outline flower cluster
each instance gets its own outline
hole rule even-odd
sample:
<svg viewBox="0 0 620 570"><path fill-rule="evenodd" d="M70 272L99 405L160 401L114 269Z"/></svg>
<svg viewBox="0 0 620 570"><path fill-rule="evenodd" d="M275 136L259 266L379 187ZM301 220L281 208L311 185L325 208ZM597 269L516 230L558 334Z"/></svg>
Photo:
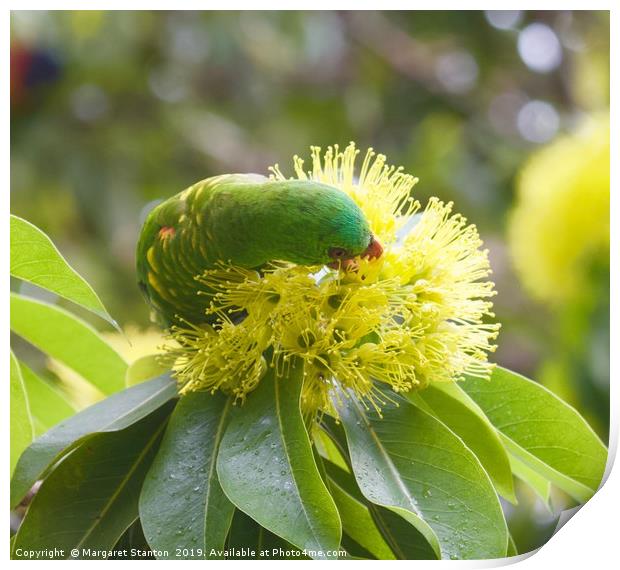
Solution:
<svg viewBox="0 0 620 570"><path fill-rule="evenodd" d="M487 377L493 367L487 360L500 325L484 322L491 315L493 284L486 280L490 272L487 256L475 227L440 201L432 198L424 209L409 195L417 179L387 164L385 157L368 150L357 175L355 164L359 152L352 143L343 151L331 146L322 157L318 148L312 147L312 169L307 173L299 156L294 158L296 177L327 183L347 193L363 210L375 235L384 247L384 254L377 260L358 260L356 271L340 271L283 264L272 265L262 272L224 265L203 274L198 280L216 293L209 312L216 318L212 326L177 326L172 333L183 349L174 351L176 373L184 391L220 389L242 400L258 383L270 366L283 375L294 358L304 362L303 411L310 414L318 410L334 414L334 393L353 394L366 404L380 409L384 394L376 388L380 383L400 392L422 388L433 382L457 381L465 374ZM285 178L277 166L272 168L272 178L281 180Z"/></svg>

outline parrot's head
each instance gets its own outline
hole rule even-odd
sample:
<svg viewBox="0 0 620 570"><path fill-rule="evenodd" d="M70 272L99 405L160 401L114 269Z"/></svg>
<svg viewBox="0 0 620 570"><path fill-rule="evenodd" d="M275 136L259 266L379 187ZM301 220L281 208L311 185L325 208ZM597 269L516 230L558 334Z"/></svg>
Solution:
<svg viewBox="0 0 620 570"><path fill-rule="evenodd" d="M331 186L311 181L287 180L289 181L273 183L282 185L281 205L287 210L278 217L277 227L281 224L280 239L275 242L281 250L278 258L295 263L309 265L325 264L333 268L349 269L355 266L355 257L379 258L383 251L382 246L374 236L364 214L358 205L344 192Z"/></svg>

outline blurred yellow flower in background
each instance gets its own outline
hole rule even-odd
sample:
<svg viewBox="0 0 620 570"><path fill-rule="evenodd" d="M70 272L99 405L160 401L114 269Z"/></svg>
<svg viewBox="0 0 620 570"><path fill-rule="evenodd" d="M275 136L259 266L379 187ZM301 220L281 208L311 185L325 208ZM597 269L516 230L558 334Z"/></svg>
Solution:
<svg viewBox="0 0 620 570"><path fill-rule="evenodd" d="M142 328L131 323L124 327L123 334L116 332L102 332L101 335L105 340L130 366L139 360L151 355L160 354L165 340L163 332L154 327ZM59 379L62 389L68 396L72 403L81 409L103 399L104 394L79 374L58 360L49 357L47 361L47 368Z"/></svg>
<svg viewBox="0 0 620 570"><path fill-rule="evenodd" d="M509 243L516 270L529 292L538 300L559 304L569 301L587 288L588 276L594 266L608 263L609 247L610 171L609 115L601 114L587 119L575 133L559 139L533 155L522 169L518 180L516 206L511 213L508 231Z"/></svg>
<svg viewBox="0 0 620 570"><path fill-rule="evenodd" d="M124 334L113 332L105 332L101 334L109 344L130 364L145 356L163 352L161 348L165 341L165 337L161 330L155 327L142 328L131 323L124 327Z"/></svg>

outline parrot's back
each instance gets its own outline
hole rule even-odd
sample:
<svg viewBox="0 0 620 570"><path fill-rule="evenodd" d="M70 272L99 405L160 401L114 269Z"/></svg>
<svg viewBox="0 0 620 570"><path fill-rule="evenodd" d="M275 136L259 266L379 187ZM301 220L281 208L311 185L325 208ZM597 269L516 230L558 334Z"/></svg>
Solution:
<svg viewBox="0 0 620 570"><path fill-rule="evenodd" d="M165 327L181 320L196 323L209 321L204 311L209 307L211 297L207 294L197 294L198 287L195 277L212 268L219 259L217 241L210 231L218 214L218 204L222 201L216 197L224 192L234 192L236 187L265 182L266 177L250 174L231 174L203 180L156 206L148 215L143 226L138 243L136 257L139 286Z"/></svg>

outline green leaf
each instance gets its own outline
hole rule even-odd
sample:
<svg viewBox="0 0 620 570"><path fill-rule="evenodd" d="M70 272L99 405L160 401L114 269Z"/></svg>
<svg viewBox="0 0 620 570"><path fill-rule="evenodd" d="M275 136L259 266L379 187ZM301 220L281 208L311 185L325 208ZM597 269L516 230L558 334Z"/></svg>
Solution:
<svg viewBox="0 0 620 570"><path fill-rule="evenodd" d="M436 417L462 439L465 444L478 458L500 494L515 505L516 499L514 492L513 479L509 459L502 442L495 429L481 410L463 392L458 385L451 383L432 383L429 387L416 393L430 408Z"/></svg>
<svg viewBox="0 0 620 570"><path fill-rule="evenodd" d="M326 432L321 429L315 429L313 432L313 440L315 448L320 456L328 460L332 463L345 470L349 470L344 458L339 450Z"/></svg>
<svg viewBox="0 0 620 570"><path fill-rule="evenodd" d="M111 560L141 559L152 560L154 556L144 536L142 528L139 520L137 518L123 534L113 548L116 554L110 557ZM123 551L127 551L129 555L125 555Z"/></svg>
<svg viewBox="0 0 620 570"><path fill-rule="evenodd" d="M75 409L61 391L57 389L36 374L21 361L19 363L27 393L36 436L40 435L50 428L76 413Z"/></svg>
<svg viewBox="0 0 620 570"><path fill-rule="evenodd" d="M11 350L10 355L10 465L12 474L20 456L32 441L34 436L34 432L27 394L19 364Z"/></svg>
<svg viewBox="0 0 620 570"><path fill-rule="evenodd" d="M47 469L58 461L84 439L92 437L99 432L108 432L121 430L135 423L163 405L177 395L176 382L167 375L125 390L110 397L78 413L50 430L34 441L24 452L20 458L11 481L11 506L17 505L30 489L34 483L44 475Z"/></svg>
<svg viewBox="0 0 620 570"><path fill-rule="evenodd" d="M138 516L138 496L144 477L153 458L172 407L170 402L138 423L122 431L96 435L85 442L56 467L45 480L36 494L18 531L13 553L17 553L20 549L33 550L58 549L52 558L104 558L103 554L87 551L93 549L100 552L110 550ZM76 557L70 554L71 549L78 549L80 553Z"/></svg>
<svg viewBox="0 0 620 570"><path fill-rule="evenodd" d="M372 505L369 509L377 527L398 559L403 560L436 560L438 557L432 547L422 534L402 516L396 512L387 508L377 505Z"/></svg>
<svg viewBox="0 0 620 570"><path fill-rule="evenodd" d="M240 510L236 509L233 518L226 546L226 559L233 560L286 559L309 559L289 543L261 526ZM288 556L286 555L292 552L296 554Z"/></svg>
<svg viewBox="0 0 620 570"><path fill-rule="evenodd" d="M342 424L326 414L322 416L319 427L316 431L322 432L323 436L328 436L320 438L324 442L330 441L332 443L324 447L330 451L324 457L345 471L352 471L345 432ZM319 446L319 451L322 449Z"/></svg>
<svg viewBox="0 0 620 570"><path fill-rule="evenodd" d="M67 365L106 395L124 389L127 364L123 359L90 325L59 307L11 293L11 330L47 354Z"/></svg>
<svg viewBox="0 0 620 570"><path fill-rule="evenodd" d="M99 298L92 288L67 262L46 234L29 222L11 214L10 221L10 274L15 277L34 284L48 290L89 310L106 320L118 329L116 322L112 319Z"/></svg>
<svg viewBox="0 0 620 570"><path fill-rule="evenodd" d="M507 529L499 501L489 478L475 456L456 435L437 419L403 399L390 394L390 398L398 402L384 405L382 418L375 412L364 410L358 401L345 396L340 414L346 433L354 473L361 490L371 502L391 508L416 527L443 558L476 559L504 557L507 544Z"/></svg>
<svg viewBox="0 0 620 570"><path fill-rule="evenodd" d="M328 462L324 463L330 478L334 481L352 497L367 508L374 522L375 526L396 557L401 560L429 560L439 558L431 545L417 529L398 514L367 500L360 490L350 467L347 472ZM321 425L345 460L350 466L350 458L347 451L346 435L341 425L336 423L330 416L323 416Z"/></svg>
<svg viewBox="0 0 620 570"><path fill-rule="evenodd" d="M507 550L506 557L510 557L517 556L519 553L513 538L511 534L509 534L509 538Z"/></svg>
<svg viewBox="0 0 620 570"><path fill-rule="evenodd" d="M340 560L376 560L375 556L364 548L345 532L343 531L341 542L341 546L342 552L339 557Z"/></svg>
<svg viewBox="0 0 620 570"><path fill-rule="evenodd" d="M129 365L126 371L125 380L126 386L132 386L161 375L170 370L170 366L162 364L159 355L149 355L139 358Z"/></svg>
<svg viewBox="0 0 620 570"><path fill-rule="evenodd" d="M544 478L543 476L515 457L510 455L510 460L511 468L515 476L531 487L532 489L545 505L550 510L550 496L551 486L550 481Z"/></svg>
<svg viewBox="0 0 620 570"><path fill-rule="evenodd" d="M234 507L224 494L218 480L215 467L217 455L232 403L230 399L220 393L196 392L182 397L172 416L159 451L145 481L140 498L140 515L145 535L153 550L168 551L166 558L199 559L224 558L210 552L223 550L233 514ZM187 549L187 554L177 557L176 548Z"/></svg>
<svg viewBox="0 0 620 570"><path fill-rule="evenodd" d="M595 433L577 411L542 386L518 374L502 368L495 368L490 381L470 377L460 385L481 408L501 434L506 449L525 464L581 502L587 501L597 489L603 477L607 458L607 450Z"/></svg>
<svg viewBox="0 0 620 570"><path fill-rule="evenodd" d="M298 547L312 551L312 558L330 558L326 552L337 550L340 542L341 528L336 507L318 471L308 436L299 407L300 393L303 380L303 366L298 362L291 369L290 377L275 377L275 370L271 369L241 407L234 411L222 442L217 464L219 479L225 493L233 503L264 527Z"/></svg>
<svg viewBox="0 0 620 570"><path fill-rule="evenodd" d="M377 528L370 512L363 502L357 499L354 494L346 491L346 486L338 482L338 477L333 475L339 468L332 466L328 462L325 467L331 475L328 479L330 491L338 509L342 523L344 532L373 556L380 560L394 560L396 557ZM346 472L340 470L345 476Z"/></svg>

